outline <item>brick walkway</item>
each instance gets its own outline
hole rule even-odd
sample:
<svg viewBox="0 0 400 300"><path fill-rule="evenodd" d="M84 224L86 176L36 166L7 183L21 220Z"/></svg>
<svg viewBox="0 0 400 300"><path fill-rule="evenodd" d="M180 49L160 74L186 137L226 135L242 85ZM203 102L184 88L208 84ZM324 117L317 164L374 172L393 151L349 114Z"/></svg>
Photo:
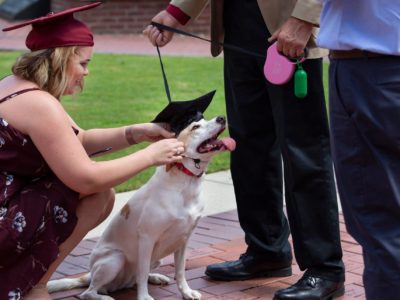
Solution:
<svg viewBox="0 0 400 300"><path fill-rule="evenodd" d="M278 278L258 279L235 282L229 282L213 281L203 274L208 264L235 259L245 250L244 235L239 225L236 210L202 218L191 237L187 254L186 277L191 288L199 290L202 294L202 299L231 300L272 299L274 292L278 289L286 287L297 281L303 275L296 263L293 263L293 276L284 278ZM346 267L346 291L344 296L336 299L342 300L357 299L365 299L362 281L363 264L361 248L346 232L343 218L340 214L341 241L344 253L344 260ZM96 242L93 238L81 242L54 274L53 278L72 276L86 272L88 268L89 255ZM182 300L181 296L173 279L174 275L173 257L172 255L165 258L157 271L171 278L171 284L164 286L149 285L149 292L157 300ZM110 294L117 300L136 300L136 292L133 288ZM52 295L54 299L77 300L77 295L85 289L76 289L71 291L56 293Z"/></svg>

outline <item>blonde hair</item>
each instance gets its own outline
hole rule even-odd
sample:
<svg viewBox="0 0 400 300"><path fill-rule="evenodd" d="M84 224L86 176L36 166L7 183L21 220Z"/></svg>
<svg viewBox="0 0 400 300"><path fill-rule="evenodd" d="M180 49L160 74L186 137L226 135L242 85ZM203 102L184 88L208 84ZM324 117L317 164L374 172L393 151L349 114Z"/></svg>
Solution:
<svg viewBox="0 0 400 300"><path fill-rule="evenodd" d="M68 81L68 63L71 57L77 53L79 47L73 46L71 47L63 47L51 49L45 49L27 53L20 56L12 67L12 71L14 75L26 80L33 82L38 85L40 89L48 92L56 98L59 99L64 93L67 87Z"/></svg>

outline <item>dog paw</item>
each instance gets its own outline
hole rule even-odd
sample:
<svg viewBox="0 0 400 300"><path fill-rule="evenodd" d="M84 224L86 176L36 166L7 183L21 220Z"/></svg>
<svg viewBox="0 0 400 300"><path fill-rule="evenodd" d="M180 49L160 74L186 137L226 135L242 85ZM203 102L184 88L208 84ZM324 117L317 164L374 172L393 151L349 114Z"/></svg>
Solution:
<svg viewBox="0 0 400 300"><path fill-rule="evenodd" d="M195 290L190 290L190 289L186 291L184 291L182 295L183 295L184 299L189 300L200 300L201 298L201 293L199 293L199 292Z"/></svg>
<svg viewBox="0 0 400 300"><path fill-rule="evenodd" d="M152 273L150 274L149 275L148 282L152 284L159 285L165 285L169 283L170 281L170 280L167 276L157 273Z"/></svg>
<svg viewBox="0 0 400 300"><path fill-rule="evenodd" d="M115 300L115 299L107 295L102 295L97 293L89 292L84 292L78 296L79 299L84 300Z"/></svg>
<svg viewBox="0 0 400 300"><path fill-rule="evenodd" d="M140 300L154 300L153 296L152 298L149 294L141 296L138 295L137 299Z"/></svg>

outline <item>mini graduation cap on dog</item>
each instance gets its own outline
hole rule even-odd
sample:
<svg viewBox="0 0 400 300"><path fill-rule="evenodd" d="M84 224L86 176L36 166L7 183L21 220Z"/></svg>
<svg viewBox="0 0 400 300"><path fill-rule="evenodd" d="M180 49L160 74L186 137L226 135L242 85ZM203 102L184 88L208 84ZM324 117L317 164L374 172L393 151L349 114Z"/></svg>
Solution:
<svg viewBox="0 0 400 300"><path fill-rule="evenodd" d="M162 123L160 122L168 123L172 132L173 132L177 135L186 127L192 122L201 120L203 118L203 114L211 102L216 91L212 91L195 99L187 101L172 101L162 61L160 52L157 45L157 50L160 62L164 83L165 88L169 103L156 117L152 122L155 123Z"/></svg>
<svg viewBox="0 0 400 300"><path fill-rule="evenodd" d="M102 2L97 2L91 4L69 9L56 13L49 13L48 15L8 27L3 29L3 31L9 31L20 28L25 26L32 25L32 29L29 33L26 39L26 46L32 51L59 47L72 46L94 46L92 31L84 23L74 18L74 13L90 9L99 6Z"/></svg>
<svg viewBox="0 0 400 300"><path fill-rule="evenodd" d="M215 93L215 90L193 100L185 101L178 101L170 102L156 117L152 122L156 122L157 123L162 122L169 123L171 131L175 132L177 134L180 132L190 124L195 121L200 121L203 117L203 113L209 105Z"/></svg>

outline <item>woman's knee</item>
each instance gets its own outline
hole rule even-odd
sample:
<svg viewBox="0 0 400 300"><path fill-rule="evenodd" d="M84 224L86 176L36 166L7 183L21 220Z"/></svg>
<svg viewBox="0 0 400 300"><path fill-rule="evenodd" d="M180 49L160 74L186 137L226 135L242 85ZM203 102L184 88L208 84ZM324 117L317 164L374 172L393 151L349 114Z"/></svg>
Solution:
<svg viewBox="0 0 400 300"><path fill-rule="evenodd" d="M97 201L96 201L99 208L102 207L102 210L99 210L100 214L99 217L99 221L101 222L105 220L111 213L114 205L115 199L115 193L114 189L111 188L103 192L97 193L98 197Z"/></svg>
<svg viewBox="0 0 400 300"><path fill-rule="evenodd" d="M115 190L112 188L106 191L105 192L105 198L103 203L104 211L103 209L104 219L108 217L111 213L115 202Z"/></svg>
<svg viewBox="0 0 400 300"><path fill-rule="evenodd" d="M86 196L82 196L81 199L80 210L78 207L78 215L83 214L87 218L90 214L93 220L96 224L96 225L100 223L106 219L110 214L113 208L115 200L115 192L113 188L101 192Z"/></svg>

